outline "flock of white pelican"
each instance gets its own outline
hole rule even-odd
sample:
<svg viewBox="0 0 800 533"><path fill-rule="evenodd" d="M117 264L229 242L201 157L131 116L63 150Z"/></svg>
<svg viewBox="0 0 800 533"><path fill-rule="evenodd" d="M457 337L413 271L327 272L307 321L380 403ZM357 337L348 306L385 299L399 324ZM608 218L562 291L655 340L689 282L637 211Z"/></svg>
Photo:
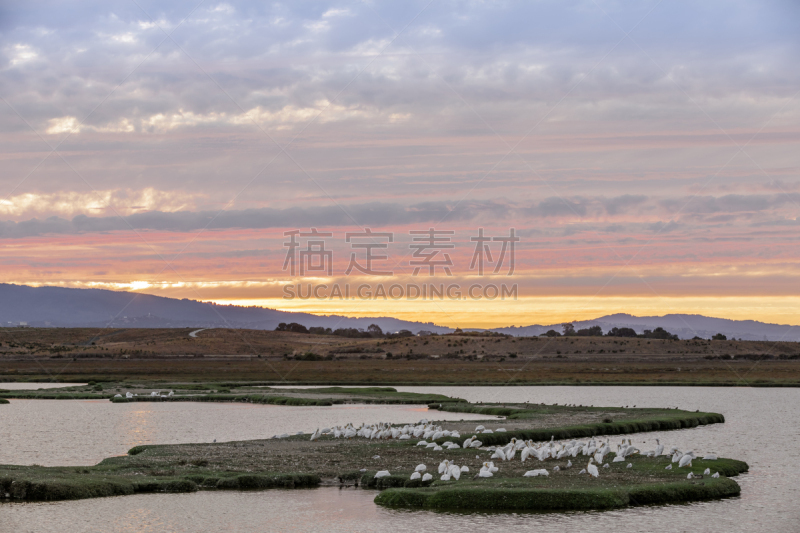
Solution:
<svg viewBox="0 0 800 533"><path fill-rule="evenodd" d="M460 438L460 432L445 430L440 426L435 426L424 419L417 424L397 427L387 423L382 423L356 426L352 424L330 428L317 429L311 436L312 441L316 440L323 435L331 435L335 438L351 439L356 437L360 437L375 440L387 439L408 440L415 438L430 439L434 441L441 438ZM431 448L438 447L435 442L429 444L424 440L417 445L424 444ZM446 443L450 446L456 443ZM438 451L444 448L440 447Z"/></svg>
<svg viewBox="0 0 800 533"><path fill-rule="evenodd" d="M484 447L477 435L504 432L503 428L492 430L480 425L476 427L475 434L458 443L461 436L457 430L447 430L424 419L416 424L407 424L401 427L386 423L337 426L330 428L317 429L311 436L312 442L323 435L330 435L335 438L354 439L358 437L373 440L400 440L421 439L415 444L436 451L450 450L461 448L474 448L478 451L491 452L490 460L483 463L480 470L474 479L493 477L499 469L492 460L512 461L518 452L522 463L529 459L541 462L568 459L565 466L556 465L550 470L554 473L573 467L572 459L577 459L579 455L589 457L588 464L579 473L595 478L600 476L599 468L610 468L610 464L603 461L612 450L610 439L603 441L593 438L585 441L573 440L557 442L552 436L549 442L526 441L513 437L503 446L492 446ZM656 457L667 454L672 457L671 462L665 469L692 467L692 461L698 458L694 451L682 452L676 447L666 448L657 438L655 448L643 452L634 446L630 438L624 438L615 447L611 463L626 462L635 456ZM439 464L438 473L442 481L459 480L462 473L469 472L468 466L459 466L452 461L445 459ZM418 479L424 482L433 479L425 464L419 464L411 476L412 480ZM550 472L545 467L524 472L523 477L549 476ZM392 475L388 470L381 470L374 477L379 478ZM713 454L703 455L702 460L716 460L717 456ZM718 479L719 472L712 474L708 468L702 473ZM687 479L703 477L689 472ZM627 462L626 469L633 469L633 462ZM452 439L441 443L436 442L443 438ZM279 437L289 437L285 434Z"/></svg>
<svg viewBox="0 0 800 533"><path fill-rule="evenodd" d="M160 392L154 391L150 393L150 397L155 397L166 398L174 396L174 391L170 391L166 396ZM131 399L138 396L138 394L134 394L129 391L125 394L126 399ZM115 394L114 398L122 398L122 394Z"/></svg>

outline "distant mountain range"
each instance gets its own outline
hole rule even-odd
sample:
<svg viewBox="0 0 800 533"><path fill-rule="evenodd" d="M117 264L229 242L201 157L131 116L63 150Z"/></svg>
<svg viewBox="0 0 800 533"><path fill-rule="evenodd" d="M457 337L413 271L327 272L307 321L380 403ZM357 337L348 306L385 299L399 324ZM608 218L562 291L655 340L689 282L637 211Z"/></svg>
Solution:
<svg viewBox="0 0 800 533"><path fill-rule="evenodd" d="M353 328L366 328L371 324L378 324L386 333L406 329L416 333L423 331L442 333L452 332L453 328L438 326L432 323L405 321L390 317L355 318L333 315L316 315L305 313L295 313L265 308L215 304L186 299L177 299L130 292L121 292L98 289L79 289L55 287L31 287L23 285L0 284L0 324L4 326L27 325L35 327L84 327L151 328L206 327L261 329L273 330L282 322L297 322L308 327ZM661 327L683 339L690 339L696 336L708 338L717 333L746 340L800 341L800 326L770 324L749 320L742 321L714 318L699 315L673 314L663 316L638 317L627 314L613 314L591 320L573 322L576 330L598 325L606 332L614 327L629 327L640 333L647 329ZM497 328L490 330L517 336L537 336L552 329L561 332L561 324Z"/></svg>
<svg viewBox="0 0 800 533"><path fill-rule="evenodd" d="M733 338L747 340L800 341L800 326L771 324L750 320L733 320L707 317L702 315L680 314L670 314L662 316L652 316L640 317L621 313L604 316L593 320L572 322L576 330L587 328L593 326L599 326L606 332L614 327L626 327L634 329L638 333L643 333L645 329L653 330L657 327L661 327L682 339L690 339L697 336L707 339L718 333L726 335L729 339ZM519 327L498 328L493 331L519 336L536 336L552 329L561 332L561 324L555 325L534 325Z"/></svg>
<svg viewBox="0 0 800 533"><path fill-rule="evenodd" d="M391 332L407 329L415 333L424 330L437 333L452 332L452 328L440 327L431 323L411 322L389 317L355 318L333 315L322 316L305 313L294 313L265 308L215 304L186 299L177 299L137 293L96 289L81 289L54 287L33 287L22 285L0 284L0 326L25 325L36 327L177 328L181 327L214 328L237 328L273 330L282 322L298 322L308 327L353 328L366 328L371 324L378 324L384 331Z"/></svg>

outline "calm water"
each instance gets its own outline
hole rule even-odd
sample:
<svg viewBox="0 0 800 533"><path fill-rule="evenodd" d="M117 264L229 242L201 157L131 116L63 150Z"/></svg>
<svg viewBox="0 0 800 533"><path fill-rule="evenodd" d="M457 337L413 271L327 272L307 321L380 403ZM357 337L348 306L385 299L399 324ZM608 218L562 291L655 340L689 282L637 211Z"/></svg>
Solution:
<svg viewBox="0 0 800 533"><path fill-rule="evenodd" d="M86 385L83 383L56 383L48 382L44 383L32 382L25 383L21 382L0 382L0 389L11 390L32 390L47 389L60 388L81 385Z"/></svg>
<svg viewBox="0 0 800 533"><path fill-rule="evenodd" d="M131 447L142 444L163 444L261 439L283 433L310 432L317 428L339 424L382 421L396 423L416 422L433 414L442 420L485 419L485 416L457 413L430 413L426 406L337 405L326 407L291 407L230 403L146 402L115 404L107 400L10 400L11 404L0 406L0 464L37 464L47 466L92 465L107 457L125 454Z"/></svg>
<svg viewBox="0 0 800 533"><path fill-rule="evenodd" d="M147 495L68 502L0 505L0 531L148 532L353 531L445 531L481 529L558 532L568 531L597 532L681 531L694 532L800 532L800 512L796 503L800 495L800 389L649 388L639 387L465 387L403 388L410 391L433 391L479 401L521 401L604 405L671 406L720 412L726 416L726 424L688 430L632 436L635 443L660 437L668 446L673 444L747 460L752 470L737 479L743 489L741 498L687 505L628 509L601 513L533 514L442 513L385 510L371 503L375 493L361 490L316 489L299 491L229 492L204 492L182 495ZM240 406L217 404L126 404L32 401L0 407L0 462L62 464L82 456L74 449L58 457L60 446L77 439L84 443L84 456L117 454L138 442L170 442L261 437L267 434L304 430L336 421L361 420L413 421L427 415L401 407L362 406L332 415L339 406L320 408L288 408L272 406ZM58 460L32 459L32 455L53 441L61 442L50 451ZM49 427L57 417L40 413L61 409L69 412L69 421ZM116 438L100 437L104 432L116 433ZM28 451L8 451L21 445ZM127 407L129 411L108 408Z"/></svg>

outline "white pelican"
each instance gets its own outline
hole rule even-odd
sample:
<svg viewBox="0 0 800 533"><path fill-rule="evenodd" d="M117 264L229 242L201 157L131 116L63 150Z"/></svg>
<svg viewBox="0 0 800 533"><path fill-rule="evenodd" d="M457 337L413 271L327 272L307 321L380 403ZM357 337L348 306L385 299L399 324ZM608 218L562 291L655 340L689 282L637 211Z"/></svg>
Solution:
<svg viewBox="0 0 800 533"><path fill-rule="evenodd" d="M532 477L545 476L549 476L548 470L544 469L535 469L537 470L533 470L527 471L524 475L523 473L523 477Z"/></svg>
<svg viewBox="0 0 800 533"><path fill-rule="evenodd" d="M711 474L710 469L711 468L706 468L703 473L705 475L709 475Z"/></svg>
<svg viewBox="0 0 800 533"><path fill-rule="evenodd" d="M433 479L433 476L429 473L425 473L422 478L422 480L423 482L428 481Z"/></svg>
<svg viewBox="0 0 800 533"><path fill-rule="evenodd" d="M656 456L660 456L663 452L664 448L664 445L660 443L660 439L656 439L657 445L655 452L655 453Z"/></svg>
<svg viewBox="0 0 800 533"><path fill-rule="evenodd" d="M667 470L672 470L672 464L670 464L664 469Z"/></svg>
<svg viewBox="0 0 800 533"><path fill-rule="evenodd" d="M593 464L594 460L593 458L590 458L589 462L587 466L587 471L589 475L595 478L599 477L599 472L597 466Z"/></svg>
<svg viewBox="0 0 800 533"><path fill-rule="evenodd" d="M421 477L420 473L419 472L415 472L411 474L410 478L411 480L420 479Z"/></svg>
<svg viewBox="0 0 800 533"><path fill-rule="evenodd" d="M714 478L719 478L720 476L719 472L715 472L711 477Z"/></svg>
<svg viewBox="0 0 800 533"><path fill-rule="evenodd" d="M389 471L387 470L383 470L377 472L374 477L375 478L379 479L380 478L386 477L391 475Z"/></svg>
<svg viewBox="0 0 800 533"><path fill-rule="evenodd" d="M691 467L692 465L692 455L688 454L685 454L680 458L679 465L680 468L687 467L685 466Z"/></svg>
<svg viewBox="0 0 800 533"><path fill-rule="evenodd" d="M415 472L424 472L427 468L425 464L420 464L415 468Z"/></svg>

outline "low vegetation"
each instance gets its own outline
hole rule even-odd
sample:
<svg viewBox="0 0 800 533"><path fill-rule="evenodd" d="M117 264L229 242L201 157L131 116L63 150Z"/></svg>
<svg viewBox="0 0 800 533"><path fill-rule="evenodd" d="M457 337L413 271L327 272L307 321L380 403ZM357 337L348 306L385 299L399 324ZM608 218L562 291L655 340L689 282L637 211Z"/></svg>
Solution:
<svg viewBox="0 0 800 533"><path fill-rule="evenodd" d="M375 502L389 506L441 509L534 510L603 509L625 506L690 501L738 495L740 487L728 478L746 470L747 464L729 459L695 460L692 467L664 470L671 458L628 457L633 468L612 461L596 480L578 472L587 458L579 455L571 469L565 460L496 462L501 469L490 479L474 477L484 461L490 460L491 450L470 448L439 451L416 445L417 439L381 441L358 438L349 440L323 436L312 442L307 434L249 441L172 445L145 445L132 448L126 456L108 458L94 466L80 467L0 466L0 496L16 500L60 500L154 492L190 492L198 490L237 490L315 487L324 484L382 490ZM511 405L475 405L452 401L436 404L439 409L508 417L503 420L488 420L480 423L495 432L479 434L484 446L506 444L513 437L541 440L596 434L613 427L612 434L649 428L674 429L689 424L722 422L722 416L665 409L636 409L519 404ZM417 464L426 464L435 475L436 466L445 458L470 469L457 481L409 479ZM474 432L476 421L440 423L449 429L461 431L462 439ZM543 467L553 472L547 477L527 478L522 475L527 469ZM705 467L721 474L719 480L702 475ZM378 470L390 470L391 476L374 478ZM393 391L380 388L369 391L375 394L389 394ZM690 481L685 478L690 471L699 477ZM325 394L343 392L337 388L330 388ZM617 421L611 424L602 421L612 417Z"/></svg>
<svg viewBox="0 0 800 533"><path fill-rule="evenodd" d="M374 501L380 505L396 507L461 510L476 509L502 511L509 510L544 511L599 510L631 506L676 503L732 497L740 494L740 486L729 478L747 470L746 462L732 460L696 461L693 468L665 470L669 457L651 458L636 457L631 459L632 468L628 469L621 463L611 463L613 468L602 471L597 479L577 473L576 466L545 477L499 477L471 479L459 481L434 481L429 487L407 488L390 487L379 494ZM702 473L706 467L722 476L716 479ZM693 479L686 479L690 470L698 476Z"/></svg>
<svg viewBox="0 0 800 533"><path fill-rule="evenodd" d="M102 385L91 382L85 385L36 390L0 390L0 401L7 399L45 399L68 400L109 399L115 403L148 402L235 402L295 406L325 406L348 403L386 404L428 404L434 402L459 402L464 401L442 395L399 392L392 387L330 387L307 389L274 388L246 382L206 383L202 384L149 382L128 380L121 382L108 382Z"/></svg>
<svg viewBox="0 0 800 533"><path fill-rule="evenodd" d="M588 438L593 436L614 435L683 429L724 422L723 415L715 413L692 413L675 409L620 409L597 407L578 407L540 405L530 406L485 406L466 403L432 404L429 408L447 411L502 416L509 422L520 422L514 425L506 423L507 432L481 435L480 441L487 446L500 446L510 442L511 437L520 440L546 441L552 437L559 440ZM549 417L564 419L581 420L582 424L562 425L556 428L544 427L537 428L519 427Z"/></svg>

